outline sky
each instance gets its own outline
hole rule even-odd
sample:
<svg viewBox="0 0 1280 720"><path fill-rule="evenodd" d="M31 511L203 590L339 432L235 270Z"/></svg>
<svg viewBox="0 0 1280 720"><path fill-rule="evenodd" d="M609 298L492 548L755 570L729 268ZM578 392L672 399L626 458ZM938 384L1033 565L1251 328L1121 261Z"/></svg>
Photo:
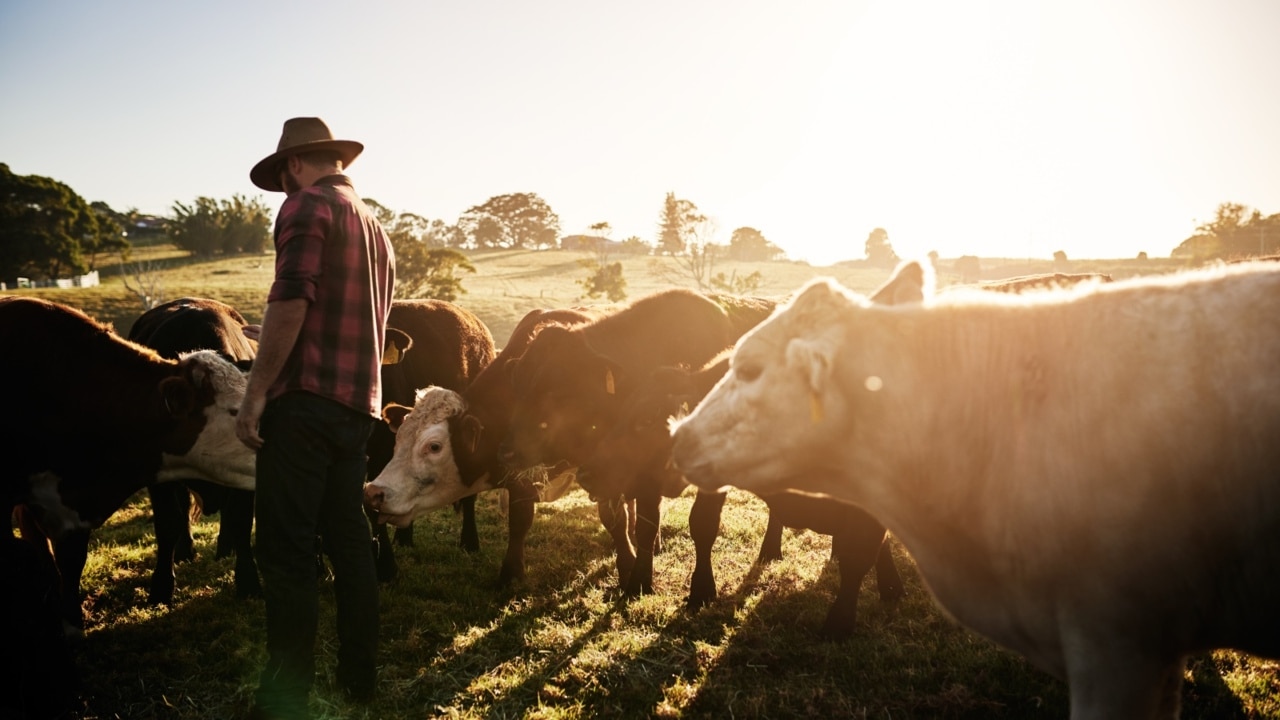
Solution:
<svg viewBox="0 0 1280 720"><path fill-rule="evenodd" d="M248 180L249 167L275 150L285 118L320 115L340 139L359 140L366 149L348 171L361 195L392 209L452 223L465 211L503 193L536 193L557 213L566 236L607 221L611 238L655 240L665 194L693 202L712 222L719 243L740 227L753 227L793 258L819 265L863 256L867 235L882 227L899 255L1051 258L1057 250L1073 258L1164 257L1227 201L1272 214L1280 212L1280 6L1276 0L831 0L650 0L639 4L581 0L346 2L4 0L0 7L0 158L15 174L51 176L88 200L164 216L197 198L261 197L274 212L284 196L258 190Z"/></svg>

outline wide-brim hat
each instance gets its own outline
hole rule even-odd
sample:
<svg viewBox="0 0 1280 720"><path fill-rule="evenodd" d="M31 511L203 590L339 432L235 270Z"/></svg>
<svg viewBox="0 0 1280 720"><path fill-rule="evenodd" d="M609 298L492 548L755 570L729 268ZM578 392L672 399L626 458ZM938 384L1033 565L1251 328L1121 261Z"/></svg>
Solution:
<svg viewBox="0 0 1280 720"><path fill-rule="evenodd" d="M335 150L341 155L344 169L350 165L363 150L363 144L355 141L335 139L327 124L319 117L300 117L286 120L276 151L253 166L249 176L254 185L262 189L273 192L283 191L279 176L278 165L281 161L295 154L320 150Z"/></svg>

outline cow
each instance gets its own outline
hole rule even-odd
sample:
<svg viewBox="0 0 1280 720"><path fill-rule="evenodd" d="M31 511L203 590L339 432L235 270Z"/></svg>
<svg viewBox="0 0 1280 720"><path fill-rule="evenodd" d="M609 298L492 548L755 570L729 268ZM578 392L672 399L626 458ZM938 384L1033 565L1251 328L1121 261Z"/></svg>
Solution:
<svg viewBox="0 0 1280 720"><path fill-rule="evenodd" d="M433 385L461 391L494 360L496 352L491 333L478 317L455 303L432 299L400 299L393 302L386 324L400 334L389 334L389 338L403 338L407 341L399 345L393 340L395 362L384 362L381 371L384 409L413 403L417 389ZM375 423L368 445L368 478L375 479L395 454L396 434L387 423ZM377 517L376 511L370 511L375 524L379 580L390 581L396 574L396 566L385 520ZM479 551L479 541L475 518L475 493L456 499L463 516L461 544L469 552ZM411 525L403 522L396 531L396 543L403 545L412 545Z"/></svg>
<svg viewBox="0 0 1280 720"><path fill-rule="evenodd" d="M397 437L417 438L395 448L395 456L365 489L365 502L380 521L403 527L419 515L489 489L505 489L508 493L508 544L497 582L500 588L525 578L524 543L534 518L534 503L545 496L546 473L519 472L502 464L499 449L508 428L512 399L509 375L504 369L511 358L520 356L532 338L546 326L579 324L601 316L602 312L585 309L535 309L524 316L497 357L466 386L458 403L447 393L434 393L414 399L414 405L388 404L383 415ZM430 447L430 438L420 434L434 425L415 420L413 429L401 431L402 424L415 408L418 415L445 418L448 426L428 433L432 438L442 431L450 444L450 463L456 463L456 471L445 467L439 456L409 456L412 447Z"/></svg>
<svg viewBox="0 0 1280 720"><path fill-rule="evenodd" d="M1254 263L1015 296L986 293L946 293L903 307L878 307L827 279L812 281L788 305L737 344L728 374L674 431L673 461L689 480L706 489L731 484L757 492L800 490L856 503L884 523L908 549L937 602L950 616L1068 682L1072 717L1176 718L1187 655L1223 647L1280 658L1280 486L1275 477L1280 464L1280 271L1273 263Z"/></svg>
<svg viewBox="0 0 1280 720"><path fill-rule="evenodd" d="M576 466L591 457L600 438L611 428L627 395L658 367L682 364L699 367L772 312L774 303L763 299L712 297L685 289L657 292L596 320L573 327L546 327L533 338L523 354L510 360L503 369L510 374L514 401L510 414L510 426L501 456L513 467L564 464ZM611 515L605 510L626 507L621 503L600 503L601 518L614 537L619 585L627 596L652 592L653 556L658 531L662 496L656 483L646 483L647 492L635 496L634 549L627 531L633 524L618 512Z"/></svg>
<svg viewBox="0 0 1280 720"><path fill-rule="evenodd" d="M175 582L174 561L192 560L194 556L191 528L193 492L198 502L195 515L222 512L215 557L235 556L234 581L238 597L260 597L262 592L252 548L253 491L225 487L197 479L186 480L152 484L147 487L151 503L157 550L148 599L153 604L172 604ZM256 342L245 336L246 319L233 307L216 299L184 297L158 305L144 312L131 326L127 339L156 350L162 357L177 359L182 353L197 350L214 350L246 371L256 355Z"/></svg>
<svg viewBox="0 0 1280 720"><path fill-rule="evenodd" d="M1068 273L1054 272L1013 277L976 284L977 289L1017 294L1028 291L1064 288L1083 283L1108 283L1113 281L1112 275L1104 273Z"/></svg>
<svg viewBox="0 0 1280 720"><path fill-rule="evenodd" d="M79 588L91 529L99 526L133 494L158 480L197 478L246 490L254 487L254 454L235 437L234 422L247 383L243 372L213 351L192 352L177 360L162 358L155 351L119 337L113 330L73 308L40 299L17 296L0 298L0 377L6 378L0 386L0 435L12 449L0 469L0 495L6 515L20 508L22 536L47 547L50 539L60 576L67 630L75 635L83 627Z"/></svg>
<svg viewBox="0 0 1280 720"><path fill-rule="evenodd" d="M659 483L658 492L671 498L683 491L684 479L669 461L672 441L667 420L689 413L728 369L730 350L725 350L698 371L676 366L659 368L623 402L618 421L602 437L592 457L579 470L578 483L589 492L600 497L637 497L654 492L645 484ZM888 546L885 528L859 508L833 501L789 493L772 493L761 495L769 509L769 518L758 560L765 563L781 557L781 531L784 526L808 529L832 535L832 553L840 565L841 585L821 631L826 637L841 638L853 632L856 622L857 598L862 580L874 565L881 600L892 605L902 598L905 590ZM699 489L690 513L690 531L695 547L695 564L686 605L695 610L709 603L717 594L711 557L725 499L724 494ZM871 301L888 304L920 301L921 278L904 273L874 292Z"/></svg>

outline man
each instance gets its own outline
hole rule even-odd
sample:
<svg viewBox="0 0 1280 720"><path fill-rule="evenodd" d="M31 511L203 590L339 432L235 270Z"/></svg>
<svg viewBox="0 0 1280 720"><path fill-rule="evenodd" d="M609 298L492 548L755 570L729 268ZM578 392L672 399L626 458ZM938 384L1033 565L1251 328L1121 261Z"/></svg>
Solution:
<svg viewBox="0 0 1280 720"><path fill-rule="evenodd" d="M343 172L364 149L361 143L336 139L320 118L294 118L285 122L277 150L254 166L249 177L259 189L288 193L275 223L276 265L259 336L259 348L236 423L239 439L256 452L256 555L264 581L268 655L255 700L254 717L305 718L315 668L314 649L319 613L314 539L319 534L333 567L339 647L336 680L358 701L373 698L378 626L378 591L368 523L361 504L366 471L366 441L381 410L380 366L387 317L392 301L395 269L394 254L383 230Z"/></svg>

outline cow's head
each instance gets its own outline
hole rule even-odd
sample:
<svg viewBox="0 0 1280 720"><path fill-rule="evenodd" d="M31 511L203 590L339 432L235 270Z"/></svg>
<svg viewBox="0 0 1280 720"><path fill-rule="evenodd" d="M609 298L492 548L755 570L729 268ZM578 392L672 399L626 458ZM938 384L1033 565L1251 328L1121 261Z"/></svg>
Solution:
<svg viewBox="0 0 1280 720"><path fill-rule="evenodd" d="M56 542L72 532L87 532L102 522L82 517L80 513L64 504L59 487L61 480L54 472L39 472L28 478L28 491L21 499L30 517L47 537Z"/></svg>
<svg viewBox="0 0 1280 720"><path fill-rule="evenodd" d="M510 425L503 453L509 464L515 467L562 463L576 464L590 456L605 431L612 425L627 378L619 364L593 350L579 329L549 326L536 336L524 354L506 365L511 377L513 400Z"/></svg>
<svg viewBox="0 0 1280 720"><path fill-rule="evenodd" d="M198 351L183 355L178 364L179 372L161 382L158 392L165 412L177 425L165 439L161 468L156 476L158 481L197 478L234 488L252 490L255 486L255 454L236 438L235 419L244 396L247 384L245 374L215 351Z"/></svg>
<svg viewBox="0 0 1280 720"><path fill-rule="evenodd" d="M872 303L895 304L922 300L929 272L916 262L902 265L890 281L869 299L849 293L829 278L808 283L788 305L742 338L735 349L728 372L688 417L674 426L673 460L689 481L705 489L718 490L730 484L759 493L784 489L786 479L799 473L820 472L822 463L841 442L848 442L852 405L878 396L880 377L866 377L859 388L846 388L833 381L837 366L856 361L857 345L846 340L859 309Z"/></svg>
<svg viewBox="0 0 1280 720"><path fill-rule="evenodd" d="M395 433L396 441L392 458L374 480L365 486L364 497L366 505L377 514L377 521L403 527L428 510L447 506L488 486L462 484L454 459L449 430L449 419L463 413L467 406L458 393L434 385L418 391L414 406L389 405L384 411L384 419Z"/></svg>

